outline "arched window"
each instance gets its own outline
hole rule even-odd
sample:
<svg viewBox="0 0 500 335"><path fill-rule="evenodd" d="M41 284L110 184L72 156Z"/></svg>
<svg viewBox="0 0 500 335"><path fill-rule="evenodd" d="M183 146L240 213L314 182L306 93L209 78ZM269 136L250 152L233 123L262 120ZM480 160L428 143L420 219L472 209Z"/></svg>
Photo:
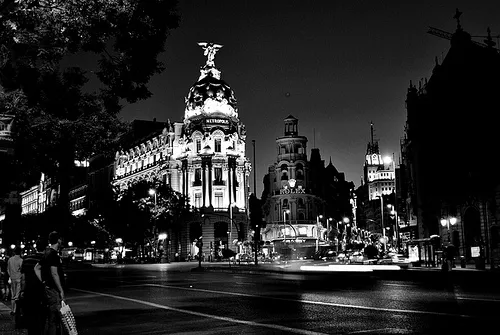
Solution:
<svg viewBox="0 0 500 335"><path fill-rule="evenodd" d="M304 200L301 198L299 198L298 201L298 206L299 208L303 208L304 206Z"/></svg>
<svg viewBox="0 0 500 335"><path fill-rule="evenodd" d="M304 179L304 175L303 166L301 163L298 163L296 166L296 179L298 180L302 180Z"/></svg>
<svg viewBox="0 0 500 335"><path fill-rule="evenodd" d="M281 180L288 180L288 166L285 164L284 163L281 167Z"/></svg>
<svg viewBox="0 0 500 335"><path fill-rule="evenodd" d="M289 204L288 199L284 199L283 202L283 208L288 208Z"/></svg>
<svg viewBox="0 0 500 335"><path fill-rule="evenodd" d="M304 213L300 212L298 214L298 220L305 220L305 218Z"/></svg>

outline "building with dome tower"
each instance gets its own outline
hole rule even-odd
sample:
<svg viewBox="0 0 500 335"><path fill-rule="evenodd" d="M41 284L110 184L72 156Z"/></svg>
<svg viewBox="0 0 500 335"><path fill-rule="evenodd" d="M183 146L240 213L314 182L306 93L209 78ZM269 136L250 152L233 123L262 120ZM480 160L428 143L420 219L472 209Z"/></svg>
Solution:
<svg viewBox="0 0 500 335"><path fill-rule="evenodd" d="M202 227L203 244L202 251L205 255L216 254L222 248L240 249L235 242L242 241L246 236L248 227L246 214L251 164L245 156L246 136L245 126L239 119L237 103L233 90L221 78L221 73L215 66L214 59L216 52L223 46L212 43L199 43L207 57L206 64L201 68L198 80L190 89L185 99L184 118L182 122L168 122L163 130L152 134L133 146L116 153L114 165L115 170L113 184L123 189L132 182L144 179L159 178L178 192L189 197L190 205L198 210L201 215L192 222L186 222L181 233L179 246L171 246L170 253L178 252L181 258L185 258L188 253L195 254L199 253L194 240L199 238L199 227Z"/></svg>
<svg viewBox="0 0 500 335"><path fill-rule="evenodd" d="M290 258L310 257L322 246L336 244L337 223L341 216L349 216L352 212L348 208L346 213L338 214L342 201L350 208L349 193L339 192L340 188L347 186L343 172L339 173L331 163L326 169L318 148L313 148L311 152L311 160L307 156L307 138L298 134L298 119L290 115L284 119L284 134L276 139L277 161L269 167L268 172L264 179L263 206L266 219L266 227L262 232L262 239L268 247L264 249L267 253L275 252Z"/></svg>

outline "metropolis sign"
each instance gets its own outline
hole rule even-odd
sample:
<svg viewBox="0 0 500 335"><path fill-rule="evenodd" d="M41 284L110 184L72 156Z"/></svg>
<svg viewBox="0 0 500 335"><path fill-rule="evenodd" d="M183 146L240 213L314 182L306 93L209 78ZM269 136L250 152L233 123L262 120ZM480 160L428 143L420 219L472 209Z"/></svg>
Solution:
<svg viewBox="0 0 500 335"><path fill-rule="evenodd" d="M207 119L205 120L206 124L210 124L225 125L229 125L229 120L225 119Z"/></svg>

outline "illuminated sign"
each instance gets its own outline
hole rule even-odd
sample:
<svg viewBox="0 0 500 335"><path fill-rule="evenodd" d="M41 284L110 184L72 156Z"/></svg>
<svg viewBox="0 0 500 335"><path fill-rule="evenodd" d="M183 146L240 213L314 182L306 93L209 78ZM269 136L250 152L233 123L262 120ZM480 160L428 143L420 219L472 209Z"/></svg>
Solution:
<svg viewBox="0 0 500 335"><path fill-rule="evenodd" d="M306 194L305 191L305 189L301 188L296 188L298 189L292 188L294 189L285 188L287 189L281 189L280 191L280 195L289 194Z"/></svg>
<svg viewBox="0 0 500 335"><path fill-rule="evenodd" d="M207 119L205 120L206 124L214 124L225 125L229 125L229 120L225 119Z"/></svg>

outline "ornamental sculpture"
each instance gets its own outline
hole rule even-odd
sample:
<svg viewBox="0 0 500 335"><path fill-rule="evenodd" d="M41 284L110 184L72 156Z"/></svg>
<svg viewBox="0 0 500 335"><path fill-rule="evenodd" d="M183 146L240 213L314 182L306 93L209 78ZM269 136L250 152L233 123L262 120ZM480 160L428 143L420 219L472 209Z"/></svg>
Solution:
<svg viewBox="0 0 500 335"><path fill-rule="evenodd" d="M222 45L211 43L203 42L199 42L198 45L202 47L204 51L204 55L208 57L207 58L206 67L215 67L214 60L216 52L223 47Z"/></svg>

